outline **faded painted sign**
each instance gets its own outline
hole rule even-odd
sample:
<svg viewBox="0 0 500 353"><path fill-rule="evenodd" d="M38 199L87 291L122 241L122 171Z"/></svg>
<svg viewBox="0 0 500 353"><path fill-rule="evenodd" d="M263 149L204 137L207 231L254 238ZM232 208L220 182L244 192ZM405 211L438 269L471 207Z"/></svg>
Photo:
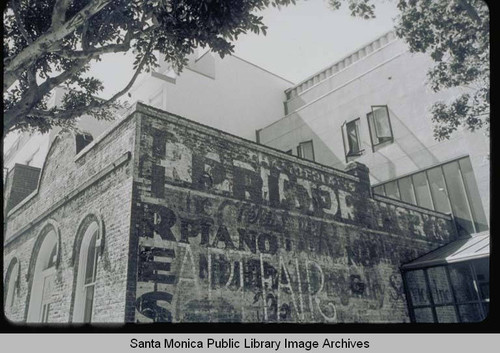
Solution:
<svg viewBox="0 0 500 353"><path fill-rule="evenodd" d="M139 166L135 181L137 201L134 205L137 246L137 281L135 301L135 321L140 322L217 322L228 321L251 322L361 322L408 321L401 281L398 269L402 261L407 261L428 250L430 242L442 241L451 235L448 221L370 199L363 191L359 179L333 170L329 172L254 146L247 142L238 143L223 135L215 136L159 119L143 117L141 130Z"/></svg>

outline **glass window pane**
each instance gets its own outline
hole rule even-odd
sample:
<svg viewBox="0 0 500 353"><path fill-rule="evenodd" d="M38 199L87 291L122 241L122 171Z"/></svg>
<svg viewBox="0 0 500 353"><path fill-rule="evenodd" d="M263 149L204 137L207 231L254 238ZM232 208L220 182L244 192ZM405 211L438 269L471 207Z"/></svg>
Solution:
<svg viewBox="0 0 500 353"><path fill-rule="evenodd" d="M89 322L91 321L93 306L94 286L95 285L91 285L87 287L86 286L85 291L86 292L85 299L84 321L85 322Z"/></svg>
<svg viewBox="0 0 500 353"><path fill-rule="evenodd" d="M306 159L314 161L313 146L312 141L308 141L308 142L301 143L300 146L299 152L300 152L299 156Z"/></svg>
<svg viewBox="0 0 500 353"><path fill-rule="evenodd" d="M469 201L472 211L476 227L477 232L486 231L488 228L487 220L484 212L478 189L474 175L471 163L469 158L464 158L459 161L460 167L462 174L463 179L466 186Z"/></svg>
<svg viewBox="0 0 500 353"><path fill-rule="evenodd" d="M50 303L46 304L42 304L42 311L41 322L46 323L48 323L49 316L50 310Z"/></svg>
<svg viewBox="0 0 500 353"><path fill-rule="evenodd" d="M461 320L461 322L478 322L482 320L483 319L481 309L479 304L466 304L464 305L459 305L458 307L459 313Z"/></svg>
<svg viewBox="0 0 500 353"><path fill-rule="evenodd" d="M358 154L360 149L359 144L358 132L357 125L357 121L359 120L355 120L348 123L347 122L346 128L348 144L348 154Z"/></svg>
<svg viewBox="0 0 500 353"><path fill-rule="evenodd" d="M416 201L413 189L413 186L410 177L405 177L398 180L401 199L403 201L416 205Z"/></svg>
<svg viewBox="0 0 500 353"><path fill-rule="evenodd" d="M381 142L377 136L375 131L375 127L373 119L373 115L371 111L370 113L367 114L369 127L371 137L373 145L377 145Z"/></svg>
<svg viewBox="0 0 500 353"><path fill-rule="evenodd" d="M405 277L412 304L414 306L427 305L431 304L428 295L428 291L424 275L423 270L416 270L414 271L410 271L405 274Z"/></svg>
<svg viewBox="0 0 500 353"><path fill-rule="evenodd" d="M444 180L442 172L441 167L437 167L427 171L427 174L430 187L435 210L445 213L450 213L451 211L447 194Z"/></svg>
<svg viewBox="0 0 500 353"><path fill-rule="evenodd" d="M57 251L57 244L54 244L54 247L53 247L49 256L48 263L45 269L51 268L51 267L55 266L56 255Z"/></svg>
<svg viewBox="0 0 500 353"><path fill-rule="evenodd" d="M421 172L412 176L414 188L416 199L416 201L419 206L431 209L434 209L432 203L429 186L427 180L425 172Z"/></svg>
<svg viewBox="0 0 500 353"><path fill-rule="evenodd" d="M9 275L9 279L7 285L7 289L6 287L7 293L5 303L5 309L8 310L13 306L15 297L16 295L17 288L19 275L19 264L17 261L14 266L12 268Z"/></svg>
<svg viewBox="0 0 500 353"><path fill-rule="evenodd" d="M398 190L398 186L396 181L393 181L385 184L385 188L386 196L389 197L396 199L400 199L399 191Z"/></svg>
<svg viewBox="0 0 500 353"><path fill-rule="evenodd" d="M418 323L432 323L435 321L434 320L431 308L415 308L414 311L415 321Z"/></svg>
<svg viewBox="0 0 500 353"><path fill-rule="evenodd" d="M431 293L433 298L434 304L445 304L453 302L453 298L449 284L445 268L441 266L429 268L428 267L427 271Z"/></svg>
<svg viewBox="0 0 500 353"><path fill-rule="evenodd" d="M438 307L434 308L436 309L437 319L439 323L454 323L458 322L458 320L456 314L455 307L451 305L452 306L446 306Z"/></svg>
<svg viewBox="0 0 500 353"><path fill-rule="evenodd" d="M475 232L472 222L472 218L460 171L458 166L458 162L454 162L443 165L443 169L448 189L448 194L455 219L460 232L463 234L471 234Z"/></svg>
<svg viewBox="0 0 500 353"><path fill-rule="evenodd" d="M457 303L460 303L478 300L473 281L473 276L470 270L468 262L459 264L450 265L449 268L451 283L454 290Z"/></svg>
<svg viewBox="0 0 500 353"><path fill-rule="evenodd" d="M388 110L387 107L372 107L373 116L375 131L375 136L379 138L382 141L384 141L392 138L391 129L390 130Z"/></svg>
<svg viewBox="0 0 500 353"><path fill-rule="evenodd" d="M95 277L94 274L95 270L96 250L96 245L97 231L92 237L91 241L90 242L88 250L88 254L86 263L85 278L85 284L93 282Z"/></svg>
<svg viewBox="0 0 500 353"><path fill-rule="evenodd" d="M373 193L379 195L385 196L384 186L382 185L380 185L373 188Z"/></svg>
<svg viewBox="0 0 500 353"><path fill-rule="evenodd" d="M489 269L489 258L477 260L472 262L476 275L478 288L481 296L481 299L485 301L489 301L490 296L489 295L489 276L490 278Z"/></svg>

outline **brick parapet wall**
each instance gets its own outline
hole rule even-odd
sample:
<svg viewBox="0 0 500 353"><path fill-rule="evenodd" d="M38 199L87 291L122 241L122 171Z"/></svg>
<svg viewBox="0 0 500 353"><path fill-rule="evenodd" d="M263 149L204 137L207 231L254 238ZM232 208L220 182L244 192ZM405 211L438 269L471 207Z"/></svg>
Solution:
<svg viewBox="0 0 500 353"><path fill-rule="evenodd" d="M9 173L7 177L8 178L4 192L5 208L5 212L6 214L14 207L18 204L35 190L37 186L40 173L40 169L34 167L18 164L16 164Z"/></svg>
<svg viewBox="0 0 500 353"><path fill-rule="evenodd" d="M409 321L399 269L400 265L454 238L455 234L448 216L371 198L363 166L354 166L347 173L289 155L143 105L138 104L123 121L83 150L79 156L74 157L74 139L70 136L60 138L51 148L43 171L39 190L9 213L4 251L4 270L15 256L20 263L21 272L19 288L10 318L23 321L26 313L28 288L27 273L36 239L48 221L55 222L61 234L61 260L58 268L51 321L69 322L74 290L75 269L72 259L77 229L85 216L92 212L104 222L104 252L99 261L97 278L95 322L149 321L333 322L404 322Z"/></svg>
<svg viewBox="0 0 500 353"><path fill-rule="evenodd" d="M137 109L142 115L138 172L133 183L138 196L132 212L143 217L132 222L136 241L131 247L131 253L137 252L136 282L131 279L130 289L136 291L136 301L129 300L126 318L141 322L161 321L326 322L409 322L399 266L455 238L450 216L370 198L362 166L356 166L347 173L322 166L249 142L139 104Z"/></svg>

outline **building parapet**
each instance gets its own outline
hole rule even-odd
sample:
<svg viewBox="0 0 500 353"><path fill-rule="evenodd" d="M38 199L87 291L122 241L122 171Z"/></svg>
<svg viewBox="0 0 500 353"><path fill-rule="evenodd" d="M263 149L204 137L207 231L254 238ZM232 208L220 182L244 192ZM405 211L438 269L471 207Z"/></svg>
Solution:
<svg viewBox="0 0 500 353"><path fill-rule="evenodd" d="M358 61L391 42L397 39L394 31L389 31L371 42L356 50L347 55L343 58L324 69L310 76L293 87L289 88L285 92L287 100L297 96L304 91L327 79L342 70Z"/></svg>

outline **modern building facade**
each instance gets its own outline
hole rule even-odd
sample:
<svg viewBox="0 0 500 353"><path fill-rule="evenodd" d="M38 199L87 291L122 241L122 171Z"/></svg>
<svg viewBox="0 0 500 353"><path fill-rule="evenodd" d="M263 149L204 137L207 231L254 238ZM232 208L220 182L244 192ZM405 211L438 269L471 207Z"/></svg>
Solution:
<svg viewBox="0 0 500 353"><path fill-rule="evenodd" d="M426 84L426 75L433 62L427 55L411 53L403 41L396 38L394 32L389 32L286 91L287 96L285 116L260 130L258 135L260 143L330 166L342 169L351 161L363 162L370 170L370 177L374 193L453 215L461 234L472 234L488 230L489 200L489 139L482 134L458 131L448 140L439 142L434 139L429 109L433 102L454 98L459 90L435 93Z"/></svg>
<svg viewBox="0 0 500 353"><path fill-rule="evenodd" d="M158 71L144 76L131 92L132 99L142 101L109 126L84 118L80 135L55 131L46 136L22 136L8 153L3 166L9 168L4 191L6 222L4 226L4 307L9 320L25 322L327 322L477 322L487 317L489 302L489 142L479 133L456 132L449 141L435 142L426 108L437 100L451 98L456 92L432 93L425 87L425 75L431 59L411 52L390 32L296 85L236 57L218 58L207 52L194 55L180 76L163 63Z"/></svg>
<svg viewBox="0 0 500 353"><path fill-rule="evenodd" d="M293 85L293 83L274 74L235 55L227 56L223 58L209 51L198 50L190 56L188 64L180 74L176 74L165 62L160 59L160 66L157 71L143 76L130 92L132 101L140 101L146 104L193 120L250 140L255 141L255 131L263 126L271 123L282 115L286 89Z"/></svg>

